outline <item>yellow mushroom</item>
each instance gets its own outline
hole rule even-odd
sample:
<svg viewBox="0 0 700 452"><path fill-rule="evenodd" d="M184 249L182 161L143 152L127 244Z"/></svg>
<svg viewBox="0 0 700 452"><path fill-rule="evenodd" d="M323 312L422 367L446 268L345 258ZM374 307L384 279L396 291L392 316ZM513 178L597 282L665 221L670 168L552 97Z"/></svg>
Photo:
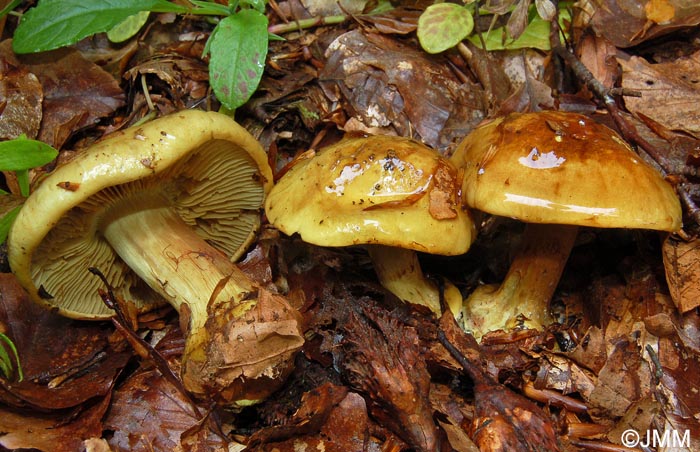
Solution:
<svg viewBox="0 0 700 452"><path fill-rule="evenodd" d="M426 306L437 314L441 313L438 288L424 276L415 251L445 255L458 255L466 252L473 240L475 229L469 213L460 206L458 200L458 184L454 167L436 152L413 140L388 136L349 137L334 145L315 152L307 151L279 181L271 191L265 203L266 213L270 223L289 236L297 232L305 242L323 246L366 245L380 282L402 300ZM461 296L454 286L447 284L446 299L454 312L461 310Z"/></svg>
<svg viewBox="0 0 700 452"><path fill-rule="evenodd" d="M88 267L98 267L121 298L133 302L141 312L167 302L180 312L186 336L182 375L185 387L197 396L212 396L224 403L265 397L291 369L293 356L302 344L299 315L283 298L269 293L245 276L233 263L252 241L259 226L262 202L273 181L265 153L257 141L231 118L218 113L187 110L109 135L47 176L27 200L14 223L8 237L8 256L12 270L33 300L68 317L80 319L105 319L114 313L103 304L97 292L102 282L88 274ZM249 321L254 316L256 334L242 334L240 325Z"/></svg>
<svg viewBox="0 0 700 452"><path fill-rule="evenodd" d="M486 285L478 287L465 302L465 325L477 338L490 331L517 327L542 328L548 321L547 307L557 285L575 239L578 226L605 228L631 228L676 231L681 227L681 210L679 201L672 187L652 167L647 164L612 130L583 115L556 111L546 111L538 113L513 114L493 120L477 128L461 142L451 159L464 173L462 192L466 206L495 215L514 218L527 223L521 248L512 261L508 274L500 287Z"/></svg>

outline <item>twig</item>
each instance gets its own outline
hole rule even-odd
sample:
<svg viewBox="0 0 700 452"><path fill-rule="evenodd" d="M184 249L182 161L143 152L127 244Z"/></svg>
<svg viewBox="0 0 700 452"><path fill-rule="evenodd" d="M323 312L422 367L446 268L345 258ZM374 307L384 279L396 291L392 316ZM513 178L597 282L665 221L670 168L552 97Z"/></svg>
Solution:
<svg viewBox="0 0 700 452"><path fill-rule="evenodd" d="M691 196L688 190L686 183L682 183L677 185L676 189L682 203L686 209L687 213L692 217L696 224L700 225L700 209L694 201Z"/></svg>
<svg viewBox="0 0 700 452"><path fill-rule="evenodd" d="M107 287L107 291L99 290L100 296L107 307L115 311L116 317L112 317L112 322L115 326L124 336L140 356L147 355L154 363L156 367L167 381L171 383L182 395L190 405L196 416L199 421L204 419L196 404L184 387L180 379L173 373L165 359L149 344L136 334L131 327L131 322L128 321L112 288L106 278L100 270L94 267L89 267L88 270L102 280L103 284Z"/></svg>
<svg viewBox="0 0 700 452"><path fill-rule="evenodd" d="M663 368L657 354L651 345L647 344L645 348L655 368L654 376L658 382L663 376Z"/></svg>
<svg viewBox="0 0 700 452"><path fill-rule="evenodd" d="M333 15L335 16L318 17L303 19L299 19L291 22L273 25L268 27L268 32L274 34L280 34L312 28L320 26L340 24L349 19L349 16L343 15Z"/></svg>

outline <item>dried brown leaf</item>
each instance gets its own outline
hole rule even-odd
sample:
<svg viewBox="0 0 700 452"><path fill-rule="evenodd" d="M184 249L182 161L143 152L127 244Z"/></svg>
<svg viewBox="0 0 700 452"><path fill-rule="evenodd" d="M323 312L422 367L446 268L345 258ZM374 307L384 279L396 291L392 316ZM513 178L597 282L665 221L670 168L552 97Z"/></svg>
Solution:
<svg viewBox="0 0 700 452"><path fill-rule="evenodd" d="M297 452L301 450L319 450L333 452L395 450L402 450L406 448L406 444L389 432L384 430L369 418L365 401L359 394L345 390L340 400L334 401L332 405L328 406L329 411L323 413L323 423L310 429L301 423L305 417L295 415L296 428L292 426L286 430L289 434L284 438L277 438L272 441L260 442L257 434L251 439L246 450L257 451L282 452ZM284 426L269 428L273 430L284 430ZM317 413L305 413L315 417L319 417ZM266 430L262 430L260 435L264 438ZM290 435L293 430L297 431L297 435Z"/></svg>
<svg viewBox="0 0 700 452"><path fill-rule="evenodd" d="M368 0L342 0L335 2L329 2L325 0L301 0L301 2L306 8L311 16L323 16L348 14L358 14L362 12Z"/></svg>
<svg viewBox="0 0 700 452"><path fill-rule="evenodd" d="M203 98L207 95L209 75L207 65L201 60L173 54L156 54L131 68L123 74L124 78L140 86L140 76L152 75L169 86L168 93L172 99L180 108L184 108L191 103Z"/></svg>
<svg viewBox="0 0 700 452"><path fill-rule="evenodd" d="M464 136L483 119L485 106L480 88L475 83L458 81L441 57L429 57L423 52L386 36L355 30L341 35L327 49L327 64L318 78L330 100L348 104L347 117L357 116L367 128L384 128L406 137L416 132L424 142L433 148L443 149Z"/></svg>
<svg viewBox="0 0 700 452"><path fill-rule="evenodd" d="M204 359L191 359L186 361L182 374L183 381L197 397L227 403L240 400L259 400L268 396L283 384L285 379L293 369L294 357L304 343L301 316L286 299L263 288L258 288L256 304L239 317L224 303L220 303L209 313L205 328L209 335L204 347Z"/></svg>
<svg viewBox="0 0 700 452"><path fill-rule="evenodd" d="M665 270L670 293L674 303L680 312L684 313L700 306L700 239L695 239L689 242L676 240L669 238L664 242L663 255Z"/></svg>
<svg viewBox="0 0 700 452"><path fill-rule="evenodd" d="M382 311L367 309L363 315L351 314L347 322L343 327L345 334L343 344L343 366L351 385L363 392L371 402L370 409L374 416L418 451L433 451L440 450L440 437L432 417L432 411L429 400L430 376L420 350L417 333L414 329L401 324L397 319Z"/></svg>
<svg viewBox="0 0 700 452"><path fill-rule="evenodd" d="M341 401L345 399L348 394L348 388L327 382L311 391L304 393L301 400L301 405L293 415L281 425L276 425L258 430L248 440L248 447L255 448L263 444L283 441L305 435L312 435L318 433L327 421L331 413Z"/></svg>
<svg viewBox="0 0 700 452"><path fill-rule="evenodd" d="M612 429L608 432L607 436L610 441L619 445L623 432L630 429L636 432L646 432L650 427L654 418L661 413L661 406L658 401L654 399L650 394L643 398L630 405L630 406Z"/></svg>
<svg viewBox="0 0 700 452"><path fill-rule="evenodd" d="M684 131L700 138L700 113L696 107L700 99L700 51L688 57L683 57L671 62L651 64L640 57L633 56L628 59L617 58L623 69L622 88L641 91L642 97L625 97L626 106L633 113L641 113L652 118L657 122L670 129Z"/></svg>
<svg viewBox="0 0 700 452"><path fill-rule="evenodd" d="M417 22L422 10L418 9L413 9L408 6L404 6L400 5L384 13L364 16L362 19L368 23L372 24L379 32L387 34L391 33L403 35L414 32L417 28Z"/></svg>
<svg viewBox="0 0 700 452"><path fill-rule="evenodd" d="M109 441L110 445L114 450L151 451L182 450L182 441L188 436L194 435L200 446L206 445L211 450L224 445L225 441L210 431L208 421L201 423L193 411L189 401L185 399L180 391L169 383L156 369L142 368L128 378L115 393L109 412L104 422L105 428L114 431ZM200 437L199 432L204 433Z"/></svg>
<svg viewBox="0 0 700 452"><path fill-rule="evenodd" d="M485 371L478 345L472 336L466 334L459 328L449 312L442 316L440 324L446 340L454 350L453 354L457 353L461 356L465 371L474 382L474 414L470 422L463 422L468 429L474 442L482 452L504 452L520 450L543 452L553 452L561 450L554 427L552 419L537 405L520 394L512 391L498 382Z"/></svg>
<svg viewBox="0 0 700 452"><path fill-rule="evenodd" d="M10 62L26 69L37 77L41 83L44 94L42 123L37 138L57 148L61 147L71 134L80 129L94 125L100 118L108 116L124 103L124 95L116 80L97 65L86 60L77 51L70 49L61 49L53 51L12 57L7 57ZM10 39L0 43L0 55L12 55Z"/></svg>
<svg viewBox="0 0 700 452"><path fill-rule="evenodd" d="M36 76L24 67L18 67L9 62L4 53L8 48L0 47L0 139L13 139L24 133L28 138L33 139L37 136L42 115L43 89Z"/></svg>
<svg viewBox="0 0 700 452"><path fill-rule="evenodd" d="M681 29L695 26L700 23L700 5L694 0L594 0L595 10L592 22L593 27L597 34L605 37L618 47L628 47L636 45L653 38Z"/></svg>
<svg viewBox="0 0 700 452"><path fill-rule="evenodd" d="M103 397L95 403L80 410L75 410L71 413L62 412L51 415L43 415L38 413L28 414L21 414L10 410L0 404L0 446L10 450L38 450L48 452L73 452L77 450L84 450L84 441L101 436L103 431L103 426L101 420L109 406L110 397Z"/></svg>
<svg viewBox="0 0 700 452"><path fill-rule="evenodd" d="M565 395L574 393L578 394L586 400L595 388L596 378L591 372L579 366L569 358L564 357L549 353L543 353L542 358L535 382L536 388L546 388L556 390Z"/></svg>
<svg viewBox="0 0 700 452"><path fill-rule="evenodd" d="M612 88L618 77L618 69L617 62L615 58L617 50L610 41L602 37L590 33L583 36L576 47L576 51L580 60L591 73L593 77L601 83L605 88Z"/></svg>
<svg viewBox="0 0 700 452"><path fill-rule="evenodd" d="M532 0L518 0L516 5L508 20L506 27L508 31L509 38L516 39L521 36L528 24L528 10Z"/></svg>
<svg viewBox="0 0 700 452"><path fill-rule="evenodd" d="M577 364L598 374L605 364L607 357L607 346L604 332L600 327L592 326L581 339L575 349L567 353L567 356Z"/></svg>
<svg viewBox="0 0 700 452"><path fill-rule="evenodd" d="M0 322L6 326L6 334L14 341L19 354L25 379L19 383L13 383L0 379L0 400L9 405L44 410L62 409L79 405L90 399L110 392L115 379L132 355L131 351L117 352L107 342L112 329L93 323L79 323L59 316L34 304L12 274L0 274Z"/></svg>
<svg viewBox="0 0 700 452"><path fill-rule="evenodd" d="M700 397L696 394L700 393L700 382L697 377L700 373L700 357L681 344L675 337L660 338L658 342L658 361L661 367L662 374L660 380L661 384L668 396L668 402L663 409L669 414L675 415L686 419L696 417L700 410ZM700 424L697 429L700 430Z"/></svg>
<svg viewBox="0 0 700 452"><path fill-rule="evenodd" d="M589 405L593 414L607 418L616 418L624 415L633 404L649 396L651 392L652 377L650 367L641 357L640 347L634 342L624 338L619 338L613 345L613 349L598 376L598 381L589 398Z"/></svg>

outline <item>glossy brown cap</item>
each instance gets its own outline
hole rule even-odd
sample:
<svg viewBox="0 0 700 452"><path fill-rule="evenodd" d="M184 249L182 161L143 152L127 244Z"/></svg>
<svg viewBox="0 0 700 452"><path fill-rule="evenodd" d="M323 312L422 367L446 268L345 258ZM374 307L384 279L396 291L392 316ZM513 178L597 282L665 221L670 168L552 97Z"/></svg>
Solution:
<svg viewBox="0 0 700 452"><path fill-rule="evenodd" d="M463 169L464 177L462 189L464 201L468 206L491 214L515 218L525 222L566 224L607 228L633 228L675 231L680 230L682 217L680 203L673 189L656 170L642 160L614 131L586 116L567 112L544 111L535 113L513 114L496 119L477 128L461 142L451 159L457 167Z"/></svg>

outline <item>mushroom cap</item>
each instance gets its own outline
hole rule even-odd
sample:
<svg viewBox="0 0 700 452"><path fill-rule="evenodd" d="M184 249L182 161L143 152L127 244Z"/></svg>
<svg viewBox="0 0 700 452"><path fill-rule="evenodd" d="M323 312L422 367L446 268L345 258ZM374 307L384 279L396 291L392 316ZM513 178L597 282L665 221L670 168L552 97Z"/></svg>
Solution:
<svg viewBox="0 0 700 452"><path fill-rule="evenodd" d="M543 111L535 113L515 113L494 120L478 127L461 142L451 159L455 166L464 170L462 192L464 201L468 206L491 214L515 218L525 222L564 224L608 228L632 228L677 231L681 226L682 213L679 200L673 189L656 170L647 164L611 129L584 115L566 112Z"/></svg>
<svg viewBox="0 0 700 452"><path fill-rule="evenodd" d="M102 281L88 274L88 267L96 267L105 275L118 296L131 301L142 311L164 304L164 300L144 283L116 254L100 233L100 222L109 210L124 203L134 204L142 195L170 207L204 239L233 259L238 258L253 239L260 222L260 211L265 194L272 186L272 176L265 151L247 131L227 115L196 110L186 110L111 134L48 175L27 200L13 224L8 237L8 258L14 274L36 302L57 310L61 315L83 319L97 319L111 317L114 313L104 305L97 293ZM138 229L134 234L148 234Z"/></svg>
<svg viewBox="0 0 700 452"><path fill-rule="evenodd" d="M266 199L266 213L270 223L289 236L298 232L304 241L321 246L344 246L364 244L376 244L400 247L434 254L453 255L463 254L469 248L475 235L474 226L468 212L459 205L459 184L454 167L435 151L411 139L387 136L358 137L354 136L315 152L309 151L303 154L273 188Z"/></svg>

